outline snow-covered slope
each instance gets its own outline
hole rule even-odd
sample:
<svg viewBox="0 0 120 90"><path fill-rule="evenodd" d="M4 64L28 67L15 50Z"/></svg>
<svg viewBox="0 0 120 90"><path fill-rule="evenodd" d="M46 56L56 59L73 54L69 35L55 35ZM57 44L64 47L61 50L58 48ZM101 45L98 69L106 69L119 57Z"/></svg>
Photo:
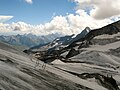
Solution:
<svg viewBox="0 0 120 90"><path fill-rule="evenodd" d="M84 86L84 85L92 89L97 90L105 90L103 89L112 90L120 90L119 88L120 86L120 53L120 21L114 23L98 29L92 30L88 29L82 30L86 32L84 33L80 35L80 34L70 40L69 39L69 43L66 47L59 49L55 49L59 47L57 47L54 49L52 49L51 53L48 53L51 48L51 47L47 49L45 53L44 53L41 51L34 51L33 55L39 55L39 58L37 59L44 61L53 59L52 60L52 66L59 70L60 70L65 73L70 74L66 76L64 73L64 75L58 72L55 74L59 74L58 73L64 76L65 75L67 79L72 80L72 81ZM56 40L57 41L52 41L54 42L58 41ZM52 44L55 45L56 43ZM69 76L72 75L73 77ZM55 71L53 70L52 70L53 72ZM76 80L77 78L77 82Z"/></svg>
<svg viewBox="0 0 120 90"><path fill-rule="evenodd" d="M88 86L84 84L87 83L89 84L90 82L74 77L74 75L68 73L61 70L55 68L49 65L47 65L45 70L42 68L43 62L39 62L39 64L40 66L35 68L36 59L33 58L32 61L30 57L25 54L19 52L6 45L4 46L3 47L4 43L0 43L0 89L3 90L75 90L82 89L89 90L89 88L93 88L94 89L95 87L91 85ZM100 88L102 88L99 85L97 86ZM71 81L73 80L71 79L77 79L75 80ZM7 49L7 50L5 49L6 47ZM81 82L84 81L83 83ZM69 78L70 76L70 80ZM15 51L17 52L14 52Z"/></svg>
<svg viewBox="0 0 120 90"><path fill-rule="evenodd" d="M5 44L1 42L0 45L1 49L0 47L0 89L3 90L80 90L78 89L83 90L108 90L95 82L90 82L92 81L87 80L77 77L77 76L65 71L58 69L53 66L49 65L46 65L45 71L42 67L43 63L44 62L39 61L39 66L35 67L36 59L30 57L25 54L19 52L14 49L13 49L7 45L3 46ZM5 49L6 47L7 49L7 50ZM17 52L14 52L15 51Z"/></svg>

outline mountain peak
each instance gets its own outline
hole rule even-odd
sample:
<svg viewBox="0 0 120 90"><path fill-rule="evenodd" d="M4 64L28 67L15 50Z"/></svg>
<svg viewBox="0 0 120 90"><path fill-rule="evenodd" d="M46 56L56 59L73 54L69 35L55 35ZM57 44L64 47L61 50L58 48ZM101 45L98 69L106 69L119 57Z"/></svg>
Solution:
<svg viewBox="0 0 120 90"><path fill-rule="evenodd" d="M87 27L82 31L87 30L85 31L90 32L92 30L88 27Z"/></svg>

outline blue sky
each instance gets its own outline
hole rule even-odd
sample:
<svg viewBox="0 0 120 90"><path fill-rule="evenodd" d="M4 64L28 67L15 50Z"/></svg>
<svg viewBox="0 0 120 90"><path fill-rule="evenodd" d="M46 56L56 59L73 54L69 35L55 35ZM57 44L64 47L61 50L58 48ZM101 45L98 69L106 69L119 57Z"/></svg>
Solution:
<svg viewBox="0 0 120 90"><path fill-rule="evenodd" d="M23 34L30 33L38 35L46 35L56 33L60 33L66 35L77 34L81 32L85 27L89 27L92 29L100 28L104 26L114 22L120 20L120 0L75 0L0 0L0 34Z"/></svg>
<svg viewBox="0 0 120 90"><path fill-rule="evenodd" d="M14 18L13 18L8 22L16 22L21 21L32 24L38 24L47 22L51 20L53 15L55 16L56 15L66 15L66 13L74 13L75 9L74 10L75 6L75 3L73 2L71 2L67 0L33 0L33 2L34 3L30 4L26 2L24 1L26 0L0 0L0 15L7 15L14 16Z"/></svg>

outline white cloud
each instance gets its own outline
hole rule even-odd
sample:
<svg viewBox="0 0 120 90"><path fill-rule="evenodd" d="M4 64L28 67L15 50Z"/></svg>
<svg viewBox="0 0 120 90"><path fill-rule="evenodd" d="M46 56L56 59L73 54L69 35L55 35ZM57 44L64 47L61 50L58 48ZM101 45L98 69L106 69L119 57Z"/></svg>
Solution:
<svg viewBox="0 0 120 90"><path fill-rule="evenodd" d="M119 14L120 9L119 4L120 4L120 0L72 0L77 4L77 8L75 14L66 14L66 16L54 16L54 13L51 21L47 23L38 25L31 25L24 22L19 22L15 23L7 24L0 23L0 32L3 33L20 33L18 34L32 33L38 35L46 35L54 33L61 33L66 35L73 34L77 34L81 32L85 27L91 27L89 28L94 29L102 27L115 21L120 20L120 12Z"/></svg>
<svg viewBox="0 0 120 90"><path fill-rule="evenodd" d="M78 13L76 15L72 14L70 14L67 16L69 24L70 27L72 31L75 31L73 33L77 34L81 32L85 27L91 27L89 28L94 29L102 27L113 22L111 19L97 20L92 17L89 15L83 10L79 10L75 12Z"/></svg>
<svg viewBox="0 0 120 90"><path fill-rule="evenodd" d="M31 0L25 0L27 3L32 4L34 2Z"/></svg>
<svg viewBox="0 0 120 90"><path fill-rule="evenodd" d="M98 28L108 24L109 23L113 22L113 21L108 19L102 20L96 20L90 16L85 12L83 11L85 10L81 10L77 11L75 15L73 14L69 14L65 16L57 16L53 18L50 22L44 24L36 25L32 25L22 22L13 23L9 24L5 24L1 23L0 26L0 32L3 33L20 33L18 34L32 33L38 35L46 35L54 33L61 33L65 35L76 34L80 33L84 28L88 26L93 29L96 28Z"/></svg>
<svg viewBox="0 0 120 90"><path fill-rule="evenodd" d="M78 9L86 10L90 10L90 12L91 16L95 18L96 19L102 19L109 18L115 16L119 16L120 14L120 0L72 0L77 3L77 9L80 10Z"/></svg>
<svg viewBox="0 0 120 90"><path fill-rule="evenodd" d="M61 33L66 35L68 34L72 34L71 30L69 29L69 25L67 21L66 17L61 16L57 16L55 17L49 22L44 24L36 25L32 25L22 22L13 23L9 24L5 24L1 23L0 26L0 32L20 32L20 34L31 33L38 35L46 35L54 33Z"/></svg>
<svg viewBox="0 0 120 90"><path fill-rule="evenodd" d="M14 17L12 16L4 16L0 15L0 23L2 23L11 19L12 18Z"/></svg>

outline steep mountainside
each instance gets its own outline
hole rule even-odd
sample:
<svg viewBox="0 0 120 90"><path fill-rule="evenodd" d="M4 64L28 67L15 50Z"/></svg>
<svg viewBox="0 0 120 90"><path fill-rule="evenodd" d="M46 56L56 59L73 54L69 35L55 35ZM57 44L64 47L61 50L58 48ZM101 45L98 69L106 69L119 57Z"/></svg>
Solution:
<svg viewBox="0 0 120 90"><path fill-rule="evenodd" d="M30 57L25 54L20 52L6 44L5 45L2 41L0 44L0 90L79 90L77 89L91 90L93 90L89 88L93 88L94 89L96 87L86 86L85 83L89 83L88 81L84 81L84 83L82 84L80 84L80 81L82 82L82 79L78 82L79 78L74 77L73 75L65 72L61 70L55 68L52 66L48 65L47 64L45 69L42 68L43 62L39 62L39 65L41 66L36 67L36 59ZM74 80L75 81L71 81L73 80L68 78L73 78Z"/></svg>
<svg viewBox="0 0 120 90"><path fill-rule="evenodd" d="M119 90L120 84L120 21L113 23L101 28L93 30L89 30L89 32L83 37L81 37L78 35L70 41L72 41L66 47L59 49L53 49L52 52L49 53L49 49L43 52L38 50L39 51L33 51L33 55L38 56L37 58L45 62L49 61L50 62L51 60L52 65L56 68L71 74L76 76L80 78L88 81L92 83L94 82L95 83L109 90ZM97 89L94 90L98 90L98 87ZM80 38L77 37L79 36ZM103 90L102 88L101 90ZM76 38L78 39L75 39Z"/></svg>

